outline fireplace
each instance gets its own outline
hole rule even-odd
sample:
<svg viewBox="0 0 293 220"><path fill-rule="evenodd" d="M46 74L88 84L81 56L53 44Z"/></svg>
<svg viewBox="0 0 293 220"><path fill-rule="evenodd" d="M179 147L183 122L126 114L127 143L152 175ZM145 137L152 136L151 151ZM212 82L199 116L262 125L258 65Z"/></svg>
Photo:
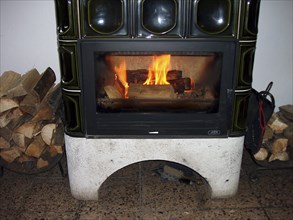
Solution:
<svg viewBox="0 0 293 220"><path fill-rule="evenodd" d="M86 137L136 137L140 136L145 138L162 137L183 137L216 136L227 137L229 128L232 109L234 62L237 42L198 41L160 40L99 40L97 41L83 41L79 43L82 72L89 74L81 76L84 86L82 90L83 98Z"/></svg>
<svg viewBox="0 0 293 220"><path fill-rule="evenodd" d="M257 33L257 26L260 0L254 0L70 0L64 1L56 0L57 27L63 96L65 113L65 137L71 189L73 195L80 199L97 199L97 190L106 178L114 172L130 164L146 160L165 160L180 163L193 169L205 178L211 187L213 197L226 197L236 194L238 184L244 136L246 129L246 118L251 86L253 64Z"/></svg>

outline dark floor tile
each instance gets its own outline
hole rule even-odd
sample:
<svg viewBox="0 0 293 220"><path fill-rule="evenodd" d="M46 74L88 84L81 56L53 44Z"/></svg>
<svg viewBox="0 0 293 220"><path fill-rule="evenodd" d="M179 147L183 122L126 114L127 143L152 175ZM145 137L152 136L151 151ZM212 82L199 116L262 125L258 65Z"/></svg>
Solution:
<svg viewBox="0 0 293 220"><path fill-rule="evenodd" d="M39 180L34 183L29 194L25 196L24 201L24 209L27 211L35 211L54 212L58 213L65 212L75 212L79 204L79 201L75 199L71 196L70 189L68 181L49 181Z"/></svg>
<svg viewBox="0 0 293 220"><path fill-rule="evenodd" d="M60 220L58 219L67 220L73 220L78 219L76 212L63 212L45 211L38 211L40 210L30 211L27 210L18 215L17 219L26 220L33 220L33 219L37 220L41 219L48 220Z"/></svg>
<svg viewBox="0 0 293 220"><path fill-rule="evenodd" d="M97 213L101 211L107 210L124 209L128 209L139 208L140 202L139 185L137 181L121 178L112 179L105 181L99 190L99 197L97 201L81 201L80 212L93 212Z"/></svg>
<svg viewBox="0 0 293 220"><path fill-rule="evenodd" d="M257 197L262 207L293 207L293 175L291 171L286 170L278 171L263 171L262 176L260 176L257 182L251 183L252 191Z"/></svg>
<svg viewBox="0 0 293 220"><path fill-rule="evenodd" d="M198 218L197 219L219 220L233 219L234 220L269 220L269 219L266 214L262 208L245 208L243 209L215 209L199 211L197 213Z"/></svg>
<svg viewBox="0 0 293 220"><path fill-rule="evenodd" d="M238 191L236 195L230 198L220 199L209 199L205 202L201 204L203 209L220 208L254 208L261 207L260 203L258 199L254 193L252 192L251 187L249 183L248 177L246 175L242 175L240 179L238 189Z"/></svg>
<svg viewBox="0 0 293 220"><path fill-rule="evenodd" d="M22 210L14 209L14 208L11 204L10 208L2 209L0 209L0 219L3 220L13 220L20 219L17 217L21 214ZM0 204L4 201L2 200L0 200L1 202Z"/></svg>
<svg viewBox="0 0 293 220"><path fill-rule="evenodd" d="M270 219L287 220L292 219L293 217L293 207L289 207L285 208L286 207L280 208L275 208L271 207L269 208L265 208L265 210Z"/></svg>
<svg viewBox="0 0 293 220"><path fill-rule="evenodd" d="M10 211L10 209L17 210L21 209L23 205L24 198L31 190L33 182L33 179L25 178L18 178L14 179L8 178L0 178L0 190L1 188L0 197L1 204L0 207L0 212L5 213L3 212Z"/></svg>
<svg viewBox="0 0 293 220"><path fill-rule="evenodd" d="M162 182L159 177L154 176L146 179L146 177L143 178L141 197L142 195L142 207L153 210L188 210L193 209L198 207L200 202L204 199L206 199L207 190L209 190L206 185L198 185L196 184L190 185L180 182Z"/></svg>
<svg viewBox="0 0 293 220"><path fill-rule="evenodd" d="M113 209L106 210L90 211L80 211L79 216L79 220L110 220L114 219L121 220L132 220L140 219L139 216L139 209L133 208L125 209L115 208Z"/></svg>

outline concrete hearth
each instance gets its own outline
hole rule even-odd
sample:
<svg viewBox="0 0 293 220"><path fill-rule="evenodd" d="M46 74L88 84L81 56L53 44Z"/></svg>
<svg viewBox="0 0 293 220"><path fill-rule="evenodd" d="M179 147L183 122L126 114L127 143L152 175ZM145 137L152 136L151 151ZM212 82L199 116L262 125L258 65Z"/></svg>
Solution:
<svg viewBox="0 0 293 220"><path fill-rule="evenodd" d="M65 135L66 150L67 154L69 178L72 195L77 199L86 200L98 200L98 189L107 178L116 171L126 166L137 162L151 160L162 160L174 162L184 165L192 169L201 175L209 183L211 190L211 196L214 198L220 198L233 196L237 192L239 180L244 137L224 138L209 138L187 139L89 139L72 137Z"/></svg>

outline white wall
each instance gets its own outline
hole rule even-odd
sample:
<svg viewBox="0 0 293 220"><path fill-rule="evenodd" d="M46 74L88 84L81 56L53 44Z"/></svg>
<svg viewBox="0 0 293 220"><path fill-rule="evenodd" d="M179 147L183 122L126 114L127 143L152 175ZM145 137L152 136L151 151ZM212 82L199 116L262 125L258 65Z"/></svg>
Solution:
<svg viewBox="0 0 293 220"><path fill-rule="evenodd" d="M293 91L292 87L293 81L292 59L293 44L292 46L293 38L292 22L293 0L262 0L260 9L259 26L259 30L253 76L253 87L258 90L264 90L269 82L273 81L274 85L271 91L276 100L276 106L278 107L285 104L293 104Z"/></svg>
<svg viewBox="0 0 293 220"><path fill-rule="evenodd" d="M54 1L52 0L1 0L0 10L1 26L1 57L0 74L7 70L13 70L20 73L24 73L34 67L42 72L49 66L54 70L57 76L57 80L60 81L60 77L59 64L57 50L57 43ZM276 99L276 106L293 103L292 74L292 38L292 22L293 0L262 0L261 5L259 23L259 33L255 61L253 87L258 90L264 89L269 82L273 80L274 84L272 91Z"/></svg>
<svg viewBox="0 0 293 220"><path fill-rule="evenodd" d="M41 74L47 67L50 67L55 71L58 83L60 81L59 60L58 60L56 28L55 9L54 0L0 0L0 15L1 23L0 27L1 39L1 60L0 73L2 74L4 71L11 70L22 74L35 67Z"/></svg>

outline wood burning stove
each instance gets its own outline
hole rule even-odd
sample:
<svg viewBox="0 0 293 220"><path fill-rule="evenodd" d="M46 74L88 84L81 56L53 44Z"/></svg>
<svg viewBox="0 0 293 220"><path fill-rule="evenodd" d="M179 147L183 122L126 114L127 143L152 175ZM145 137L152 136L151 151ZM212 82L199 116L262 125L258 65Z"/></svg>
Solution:
<svg viewBox="0 0 293 220"><path fill-rule="evenodd" d="M94 41L83 40L79 41L81 72L86 74L81 75L83 85L81 94L85 115L85 136L90 137L136 137L141 136L145 138L162 137L171 137L228 136L231 122L232 102L234 95L233 82L234 78L236 49L237 43L233 41L211 41L179 40L103 40Z"/></svg>
<svg viewBox="0 0 293 220"><path fill-rule="evenodd" d="M255 50L260 0L63 0L56 0L57 27L63 96L66 121L66 147L69 165L69 174L72 192L75 197L83 199L97 199L96 191L109 174L129 164L144 160L162 159L181 163L193 169L206 178L212 189L212 197L231 196L237 191L244 135L246 130L246 119L248 102L251 88L253 63ZM214 155L213 161L208 161L206 155ZM215 172L213 167L223 167ZM160 149L155 152L153 147Z"/></svg>

